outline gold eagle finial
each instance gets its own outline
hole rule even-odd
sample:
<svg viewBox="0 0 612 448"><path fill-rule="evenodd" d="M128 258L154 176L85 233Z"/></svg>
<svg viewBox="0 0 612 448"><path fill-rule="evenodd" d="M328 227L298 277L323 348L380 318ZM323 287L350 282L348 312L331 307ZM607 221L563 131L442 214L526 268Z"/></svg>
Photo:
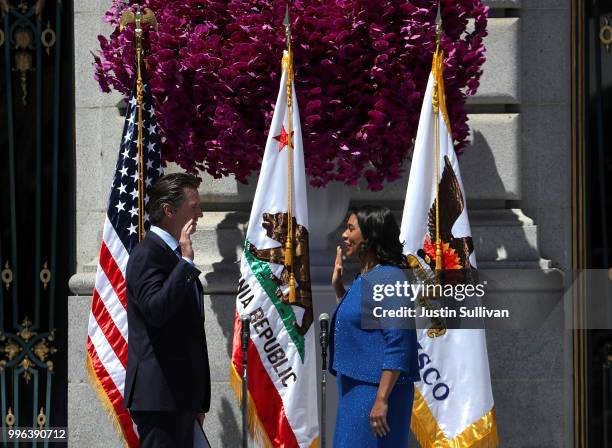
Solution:
<svg viewBox="0 0 612 448"><path fill-rule="evenodd" d="M139 7L136 13L128 9L122 13L120 20L120 31L123 31L128 24L135 23L139 22L138 21L136 16L140 14L140 23L142 24L149 23L156 32L158 29L158 24L155 16L151 9L147 8L144 8L144 14L140 13Z"/></svg>

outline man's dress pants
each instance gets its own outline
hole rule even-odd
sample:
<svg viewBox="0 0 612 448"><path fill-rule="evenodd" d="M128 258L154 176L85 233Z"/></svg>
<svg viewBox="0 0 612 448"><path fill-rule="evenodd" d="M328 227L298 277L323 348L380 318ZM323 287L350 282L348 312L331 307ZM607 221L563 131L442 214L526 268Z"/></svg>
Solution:
<svg viewBox="0 0 612 448"><path fill-rule="evenodd" d="M131 416L136 424L141 444L141 448L192 448L193 444L193 439L194 423L196 416L196 412L174 411L131 411Z"/></svg>

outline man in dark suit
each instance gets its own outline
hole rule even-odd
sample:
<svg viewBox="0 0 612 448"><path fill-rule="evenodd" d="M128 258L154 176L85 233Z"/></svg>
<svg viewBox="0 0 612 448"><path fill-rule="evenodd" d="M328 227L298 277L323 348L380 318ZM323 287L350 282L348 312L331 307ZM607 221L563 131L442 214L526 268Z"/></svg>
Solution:
<svg viewBox="0 0 612 448"><path fill-rule="evenodd" d="M204 325L202 286L198 280L199 270L194 266L191 236L195 231L198 219L203 216L198 192L199 180L193 176L182 173L164 175L148 190L149 198L148 209L151 226L145 237L131 252L127 267L126 280L128 303L128 362L125 381L124 402L137 426L142 448L167 448L191 447L193 443L194 422L196 418L202 423L210 404L210 375Z"/></svg>

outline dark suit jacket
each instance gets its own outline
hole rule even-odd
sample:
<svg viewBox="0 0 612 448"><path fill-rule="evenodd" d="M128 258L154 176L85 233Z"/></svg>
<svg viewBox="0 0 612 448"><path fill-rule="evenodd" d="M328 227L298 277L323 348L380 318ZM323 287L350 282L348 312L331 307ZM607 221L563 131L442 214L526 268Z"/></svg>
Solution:
<svg viewBox="0 0 612 448"><path fill-rule="evenodd" d="M158 235L148 232L143 240L131 252L126 271L128 330L128 358L124 396L125 407L135 411L193 411L208 412L210 403L210 374L204 324L204 315L199 309L195 286L198 285L198 295L203 290L197 276L201 273L196 267L178 257Z"/></svg>

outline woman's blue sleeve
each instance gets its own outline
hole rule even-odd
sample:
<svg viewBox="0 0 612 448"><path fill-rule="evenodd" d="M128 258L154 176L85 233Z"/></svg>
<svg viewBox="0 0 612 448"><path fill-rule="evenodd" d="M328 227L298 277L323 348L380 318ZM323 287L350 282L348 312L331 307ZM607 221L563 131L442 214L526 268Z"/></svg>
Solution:
<svg viewBox="0 0 612 448"><path fill-rule="evenodd" d="M396 319L391 319L383 324L381 329L385 342L382 370L398 370L404 373L410 373L411 369L411 361L416 345L416 333L414 329L401 329L403 322ZM390 284L394 285L396 281L404 282L408 279L402 270L396 268L386 270L384 275L385 281ZM413 302L408 298L404 297L391 296L382 301L383 308L391 307L395 308L399 305L413 306Z"/></svg>
<svg viewBox="0 0 612 448"><path fill-rule="evenodd" d="M398 370L406 373L410 373L410 364L412 353L416 344L416 335L414 330L381 329L385 342L382 370Z"/></svg>

